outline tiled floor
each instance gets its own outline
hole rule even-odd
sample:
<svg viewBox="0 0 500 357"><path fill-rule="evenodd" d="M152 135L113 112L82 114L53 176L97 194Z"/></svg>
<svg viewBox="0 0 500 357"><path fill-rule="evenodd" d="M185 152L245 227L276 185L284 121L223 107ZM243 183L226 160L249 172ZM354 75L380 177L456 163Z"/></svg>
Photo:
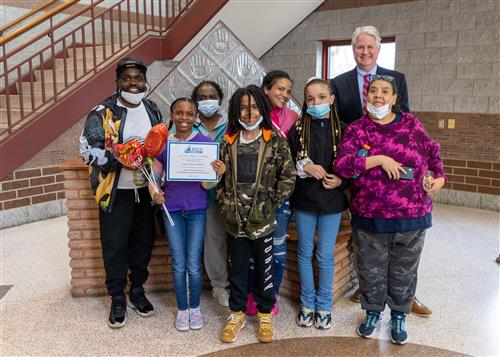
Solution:
<svg viewBox="0 0 500 357"><path fill-rule="evenodd" d="M22 355L93 355L192 356L256 342L254 334L254 318L249 323L236 343L227 346L218 341L217 334L224 322L227 310L215 304L207 290L202 297L202 308L207 318L207 324L202 330L179 333L173 327L175 299L172 293L150 294L151 299L156 308L156 316L144 319L131 312L125 329L110 330L106 324L109 305L108 297L72 299L69 292L70 274L66 232L66 216L1 231L1 285L14 285L1 299L1 356ZM499 247L500 213L437 204L434 213L434 226L428 233L420 267L418 297L435 311L429 319L412 316L408 318L410 343L429 346L480 356L499 356L500 315L499 266L495 261ZM354 330L363 315L357 304L350 302L346 296L335 304L333 328L326 331L298 328L294 322L297 306L295 302L284 299L277 320L278 339L327 336L356 337ZM382 324L378 338L388 340L387 324ZM391 355L390 349L380 349L379 354ZM362 338L352 338L353 343L366 343ZM388 342L384 341L379 346L387 346ZM386 311L384 321L389 319Z"/></svg>

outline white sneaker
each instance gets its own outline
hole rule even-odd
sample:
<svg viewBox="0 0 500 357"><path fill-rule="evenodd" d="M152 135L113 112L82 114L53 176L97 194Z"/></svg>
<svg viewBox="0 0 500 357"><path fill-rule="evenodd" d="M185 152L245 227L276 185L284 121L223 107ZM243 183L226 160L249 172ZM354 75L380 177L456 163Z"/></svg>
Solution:
<svg viewBox="0 0 500 357"><path fill-rule="evenodd" d="M175 321L175 328L180 331L185 331L189 330L190 325L189 322L189 311L187 310L179 310Z"/></svg>
<svg viewBox="0 0 500 357"><path fill-rule="evenodd" d="M189 328L195 330L200 329L203 327L204 323L204 318L199 307L194 309L189 308Z"/></svg>
<svg viewBox="0 0 500 357"><path fill-rule="evenodd" d="M228 307L229 305L229 295L226 289L222 288L214 287L212 290L212 295L217 301L221 306Z"/></svg>

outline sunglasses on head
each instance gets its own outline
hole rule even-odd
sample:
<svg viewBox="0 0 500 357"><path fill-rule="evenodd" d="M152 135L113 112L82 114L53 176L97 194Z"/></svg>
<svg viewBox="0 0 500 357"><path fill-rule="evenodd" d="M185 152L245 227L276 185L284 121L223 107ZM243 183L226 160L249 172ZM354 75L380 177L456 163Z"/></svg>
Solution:
<svg viewBox="0 0 500 357"><path fill-rule="evenodd" d="M395 83L395 81L394 77L387 75L380 75L374 74L376 75L372 75L370 79L370 82L372 82L376 80L383 80L388 82Z"/></svg>

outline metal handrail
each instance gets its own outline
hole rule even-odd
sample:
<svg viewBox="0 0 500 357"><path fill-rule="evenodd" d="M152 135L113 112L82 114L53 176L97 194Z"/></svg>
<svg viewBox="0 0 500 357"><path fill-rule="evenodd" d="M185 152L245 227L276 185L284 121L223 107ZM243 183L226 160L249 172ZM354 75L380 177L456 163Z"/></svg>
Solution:
<svg viewBox="0 0 500 357"><path fill-rule="evenodd" d="M0 27L0 35L4 33L7 30L14 26L31 17L35 14L43 10L58 1L59 0L48 0L43 3L26 13L12 21L7 24L7 25Z"/></svg>
<svg viewBox="0 0 500 357"><path fill-rule="evenodd" d="M131 49L151 34L163 36L183 16L196 0L171 0L167 2L152 0L116 0L115 4L103 11L96 6L105 0L94 0L89 4L56 24L50 17L49 28L16 48L7 50L5 43L2 43L3 55L0 59L0 85L4 84L4 93L0 93L0 114L6 112L6 116L0 115L0 142L19 129L42 110L42 107L55 104L65 96L87 75L100 73L105 67L106 63L112 62L118 54ZM29 51L28 55L17 63L12 63L11 57L23 51ZM78 21L73 27L73 21L82 15L90 19L82 22ZM64 31L63 25L72 26L68 31ZM84 59L77 64L77 55ZM30 49L36 47L36 52Z"/></svg>
<svg viewBox="0 0 500 357"><path fill-rule="evenodd" d="M5 44L27 32L42 23L65 10L78 2L78 0L67 0L61 4L50 10L41 16L38 17L29 23L23 26L9 34L4 36L0 37L0 46Z"/></svg>
<svg viewBox="0 0 500 357"><path fill-rule="evenodd" d="M94 8L99 4L105 0L94 0L93 3L84 7L79 10L58 23L47 30L40 33L30 40L4 54L0 59L2 61L9 56L22 50L29 46L35 42L47 36L51 36L54 31L65 25L74 19L82 15L86 12Z"/></svg>

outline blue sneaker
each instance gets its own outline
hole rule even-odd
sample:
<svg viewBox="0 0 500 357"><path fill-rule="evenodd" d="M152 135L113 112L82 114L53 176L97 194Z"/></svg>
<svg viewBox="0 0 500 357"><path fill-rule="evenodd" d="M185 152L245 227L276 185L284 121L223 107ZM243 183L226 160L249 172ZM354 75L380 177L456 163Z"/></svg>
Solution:
<svg viewBox="0 0 500 357"><path fill-rule="evenodd" d="M406 317L404 313L398 312L391 312L391 342L400 345L405 344L408 338L408 335L406 327L406 323L405 321Z"/></svg>
<svg viewBox="0 0 500 357"><path fill-rule="evenodd" d="M376 311L367 310L365 319L359 326L357 330L357 334L362 337L364 338L368 338L372 335L380 321L381 317L381 313Z"/></svg>

